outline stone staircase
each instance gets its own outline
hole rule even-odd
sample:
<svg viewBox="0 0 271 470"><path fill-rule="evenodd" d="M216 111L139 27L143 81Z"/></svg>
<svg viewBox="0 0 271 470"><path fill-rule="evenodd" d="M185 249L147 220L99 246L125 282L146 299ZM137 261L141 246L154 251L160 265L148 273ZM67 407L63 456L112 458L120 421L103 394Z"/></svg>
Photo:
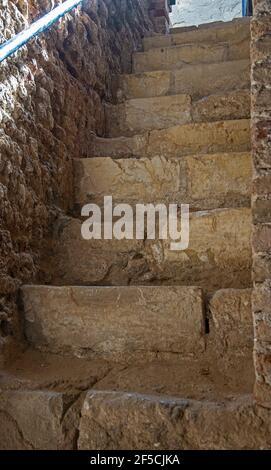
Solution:
<svg viewBox="0 0 271 470"><path fill-rule="evenodd" d="M105 138L94 137L88 158L74 160L75 202L73 216L59 217L46 248L42 268L47 276L47 285L22 286L21 303L27 347L24 353L1 373L0 413L1 417L0 440L2 448L25 449L256 449L264 446L269 432L270 411L258 408L252 400L254 373L252 357L253 335L250 300L251 272L250 234L251 226L250 197L251 187L249 21L239 20L196 28L174 29L169 36L157 36L144 39L144 51L135 53L133 59L133 74L120 77L116 91L116 103L106 106L107 134ZM166 240L82 240L80 208L89 201L101 204L105 195L112 195L114 202L137 203L189 203L191 211L189 248L183 252L170 251Z"/></svg>

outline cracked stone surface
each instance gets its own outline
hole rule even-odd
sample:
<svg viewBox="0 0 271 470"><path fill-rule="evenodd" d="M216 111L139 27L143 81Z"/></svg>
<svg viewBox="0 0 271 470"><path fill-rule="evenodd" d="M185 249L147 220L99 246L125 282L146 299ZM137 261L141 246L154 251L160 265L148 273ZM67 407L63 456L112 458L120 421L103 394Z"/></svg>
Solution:
<svg viewBox="0 0 271 470"><path fill-rule="evenodd" d="M193 155L179 159L171 159L157 156L152 158L131 159L94 158L74 160L75 182L75 202L78 207L78 214L84 204L93 203L103 206L104 199L109 193L109 188L115 204L125 201L134 207L139 203L190 203L190 210L210 209L220 207L227 207L250 206L251 180L252 169L250 152L205 155Z"/></svg>
<svg viewBox="0 0 271 470"><path fill-rule="evenodd" d="M216 350L222 354L228 351L246 356L251 356L253 348L253 323L251 303L251 289L223 289L218 291L209 299L208 308L210 335L214 342Z"/></svg>
<svg viewBox="0 0 271 470"><path fill-rule="evenodd" d="M249 208L238 208L234 209L219 209L208 211L190 212L190 243L188 249L184 251L171 251L167 240L112 240L84 240L81 236L81 219L68 218L59 220L59 229L48 247L48 254L44 260L44 270L51 274L48 278L48 283L60 285L128 285L132 284L143 285L197 285L205 289L209 292L222 288L233 287L238 288L249 287L251 283L250 277L251 258L250 235L251 212Z"/></svg>
<svg viewBox="0 0 271 470"><path fill-rule="evenodd" d="M270 437L270 410L256 406L248 395L229 402L203 402L135 394L105 391L89 391L83 404L78 445L79 449L105 449L109 450L138 449L187 449L191 450L208 449L255 449L271 447Z"/></svg>
<svg viewBox="0 0 271 470"><path fill-rule="evenodd" d="M1 418L0 437L1 444L0 445L2 450L50 450L71 449L75 448L82 400L77 396L48 391L2 391L0 398L0 414Z"/></svg>

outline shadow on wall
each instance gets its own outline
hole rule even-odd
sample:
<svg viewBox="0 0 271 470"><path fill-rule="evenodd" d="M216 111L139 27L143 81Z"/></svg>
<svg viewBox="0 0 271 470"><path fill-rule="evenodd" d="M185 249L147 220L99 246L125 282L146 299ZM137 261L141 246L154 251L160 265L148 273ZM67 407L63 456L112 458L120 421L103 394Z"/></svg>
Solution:
<svg viewBox="0 0 271 470"><path fill-rule="evenodd" d="M173 8L170 17L173 26L186 26L197 25L217 21L229 21L235 18L242 16L242 0L176 0L176 4Z"/></svg>

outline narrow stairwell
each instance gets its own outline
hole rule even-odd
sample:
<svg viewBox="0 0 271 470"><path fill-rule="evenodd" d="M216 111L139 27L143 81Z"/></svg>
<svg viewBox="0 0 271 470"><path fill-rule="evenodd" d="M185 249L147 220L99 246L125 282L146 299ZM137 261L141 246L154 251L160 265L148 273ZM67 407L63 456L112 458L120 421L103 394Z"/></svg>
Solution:
<svg viewBox="0 0 271 470"><path fill-rule="evenodd" d="M29 346L23 355L6 368L1 377L0 415L6 427L0 434L3 448L32 449L255 449L265 446L270 411L258 408L252 401L254 374L252 355L253 333L250 299L251 277L251 251L250 246L251 214L250 205L252 170L250 147L250 97L249 20L244 19L197 28L175 29L168 35L144 39L144 51L135 53L133 59L133 74L119 77L115 103L106 105L107 136L103 138L95 137L87 157L74 160L75 196L73 217L59 217L44 257L43 268L48 277L48 285L22 286L21 297L25 335ZM170 251L167 240L82 240L80 210L88 201L101 204L105 195L112 195L115 203L190 203L190 247L184 251Z"/></svg>

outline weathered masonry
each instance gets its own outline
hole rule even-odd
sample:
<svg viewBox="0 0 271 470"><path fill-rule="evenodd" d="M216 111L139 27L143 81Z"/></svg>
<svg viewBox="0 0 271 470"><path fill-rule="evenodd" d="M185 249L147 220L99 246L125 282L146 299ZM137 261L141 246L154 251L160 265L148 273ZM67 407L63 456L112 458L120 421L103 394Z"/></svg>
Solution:
<svg viewBox="0 0 271 470"><path fill-rule="evenodd" d="M164 0L86 1L51 29L3 63L0 68L0 195L1 222L0 275L0 445L2 449L271 449L271 253L270 184L271 178L270 59L271 5L265 0L255 2L254 17L193 27L169 29L170 2ZM117 203L190 203L190 243L187 251L170 251L167 240L82 240L80 209L87 202L101 203L109 193ZM2 41L51 8L51 2L4 2L0 14Z"/></svg>

